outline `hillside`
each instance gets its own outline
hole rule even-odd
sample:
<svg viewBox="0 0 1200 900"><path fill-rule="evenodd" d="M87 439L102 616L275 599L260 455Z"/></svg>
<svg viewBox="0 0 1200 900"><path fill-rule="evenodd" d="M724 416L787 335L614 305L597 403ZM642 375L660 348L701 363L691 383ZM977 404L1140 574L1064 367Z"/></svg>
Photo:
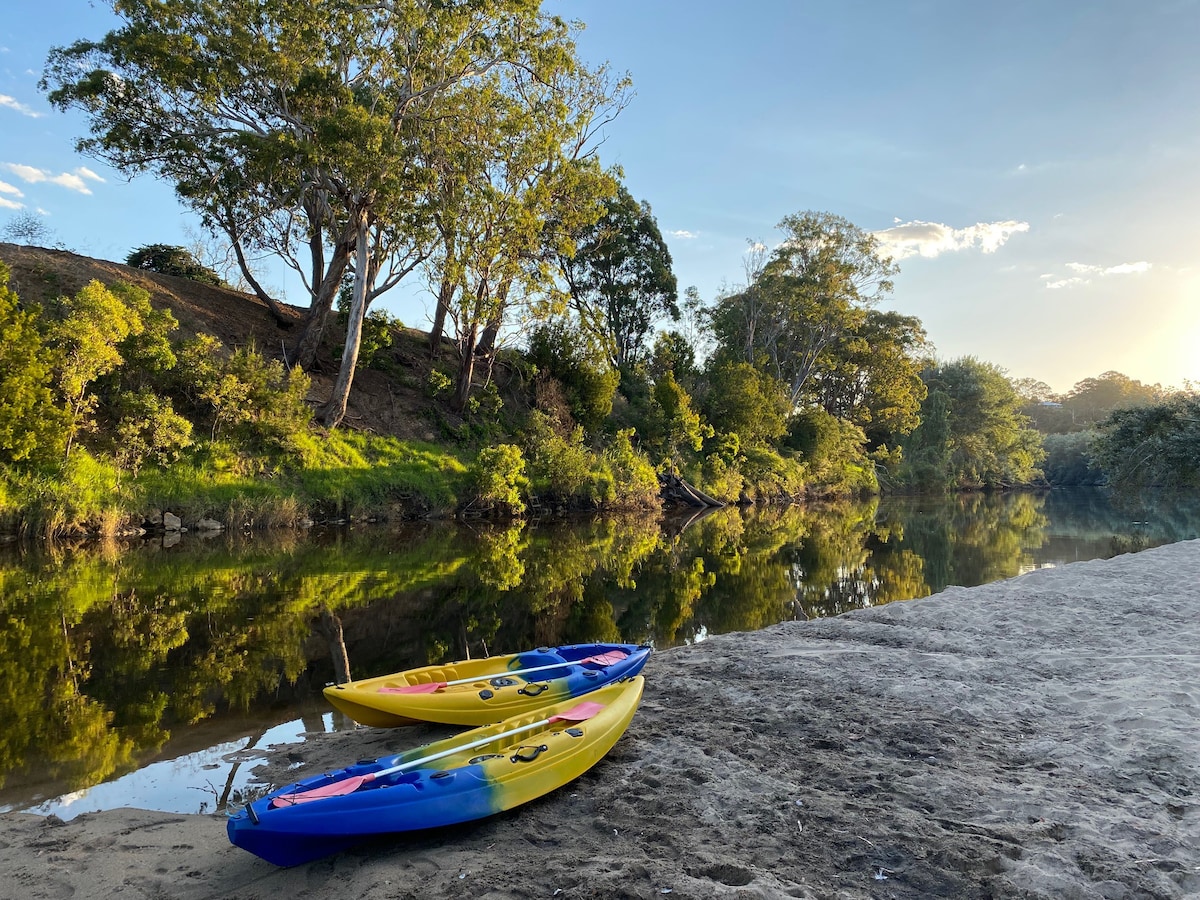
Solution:
<svg viewBox="0 0 1200 900"><path fill-rule="evenodd" d="M93 279L109 285L120 280L148 290L154 307L170 309L178 321L180 339L203 331L218 338L228 348L253 342L266 357L283 358L284 348L296 340L306 309L284 305L296 326L281 326L257 297L175 276L162 275L113 262L81 256L74 253L0 242L0 260L12 269L10 285L24 302L40 303L49 298L73 294ZM344 425L407 439L436 440L440 426L454 427L458 422L445 405L429 398L424 390L432 364L428 352L428 333L406 327L385 361L386 372L358 367ZM315 371L309 372L313 384L308 398L315 408L328 398L338 367L336 352L343 336L336 327L329 328Z"/></svg>

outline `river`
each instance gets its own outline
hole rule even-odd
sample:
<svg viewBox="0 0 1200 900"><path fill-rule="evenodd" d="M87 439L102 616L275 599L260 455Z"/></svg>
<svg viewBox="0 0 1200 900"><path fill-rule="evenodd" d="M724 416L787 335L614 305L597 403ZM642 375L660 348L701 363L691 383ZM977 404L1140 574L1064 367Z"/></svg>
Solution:
<svg viewBox="0 0 1200 900"><path fill-rule="evenodd" d="M708 514L511 524L439 523L212 536L184 535L121 546L0 550L0 684L0 811L27 810L68 818L88 810L127 806L182 812L214 812L243 801L252 769L269 745L302 740L305 734L355 727L330 711L319 693L325 684L446 660L510 652L540 645L618 640L666 648L726 632L756 630L787 619L819 617L1019 575L1036 568L1113 555L1200 536L1200 506L1192 500L1162 500L1120 510L1100 490L900 498L799 507L718 510Z"/></svg>

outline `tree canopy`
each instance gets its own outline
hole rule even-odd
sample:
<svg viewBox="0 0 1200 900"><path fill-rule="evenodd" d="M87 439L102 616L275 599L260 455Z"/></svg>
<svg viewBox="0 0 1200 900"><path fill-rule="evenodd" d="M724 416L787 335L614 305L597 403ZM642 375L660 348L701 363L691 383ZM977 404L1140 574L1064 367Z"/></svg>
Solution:
<svg viewBox="0 0 1200 900"><path fill-rule="evenodd" d="M772 375L787 386L792 407L800 407L813 386L811 381L834 346L865 323L867 310L892 290L892 278L898 270L889 258L882 255L875 237L841 217L827 212L805 212L786 217L778 224L785 237L743 290L720 299L712 315L713 326L722 352L754 365L767 365Z"/></svg>
<svg viewBox="0 0 1200 900"><path fill-rule="evenodd" d="M524 105L531 116L561 121L575 114L572 77L587 72L576 58L571 26L530 0L477 0L467 3L396 0L382 4L300 0L230 0L219 5L193 0L112 0L125 25L97 41L83 41L52 51L43 80L55 105L84 111L92 133L78 147L130 174L150 171L176 184L179 195L235 243L282 253L306 279L311 295L310 316L296 352L302 365L310 364L346 268L353 267L355 283L340 374L323 415L328 425L342 417L369 301L404 276L430 252L429 168L420 162L432 124L462 112L455 94L491 83L500 103ZM512 131L488 134L483 146L498 148ZM307 249L307 265L295 251Z"/></svg>
<svg viewBox="0 0 1200 900"><path fill-rule="evenodd" d="M562 267L572 299L583 322L597 321L611 344L612 364L621 369L643 357L647 349L647 340L656 322L663 318L679 319L677 280L673 272L671 256L648 203L636 201L622 184L608 203L601 219L575 235L577 246L572 254L561 256Z"/></svg>

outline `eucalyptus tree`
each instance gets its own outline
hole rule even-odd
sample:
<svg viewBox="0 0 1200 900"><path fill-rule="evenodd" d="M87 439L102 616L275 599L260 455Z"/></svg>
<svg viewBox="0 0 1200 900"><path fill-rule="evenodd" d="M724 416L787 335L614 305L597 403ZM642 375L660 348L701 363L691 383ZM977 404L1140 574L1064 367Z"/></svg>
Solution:
<svg viewBox="0 0 1200 900"><path fill-rule="evenodd" d="M646 341L656 322L666 317L676 320L680 318L677 283L672 267L671 255L648 202L637 202L622 184L615 195L608 201L602 218L584 229L576 236L574 253L561 256L560 263L573 302L582 322L597 322L611 346L612 364L621 370L641 358L647 349Z"/></svg>
<svg viewBox="0 0 1200 900"><path fill-rule="evenodd" d="M807 401L810 381L835 343L865 325L867 311L892 290L892 278L898 270L889 258L881 254L876 238L839 216L823 212L806 212L785 217L778 226L784 233L784 240L774 249L743 290L719 300L712 314L712 324L723 354L764 368L787 386L793 409Z"/></svg>
<svg viewBox="0 0 1200 900"><path fill-rule="evenodd" d="M43 80L55 105L84 110L92 131L78 146L130 174L150 171L175 183L180 197L236 242L280 252L305 276L311 300L299 361L309 364L346 268L353 267L355 283L341 372L322 417L335 426L343 416L366 308L372 298L410 271L427 251L425 195L429 175L418 164L421 133L437 115L441 99L496 72L522 73L535 83L576 64L570 25L544 14L534 0L376 0L223 0L109 0L125 25L100 39L53 50ZM401 260L381 286L374 281L392 258Z"/></svg>
<svg viewBox="0 0 1200 900"><path fill-rule="evenodd" d="M1022 399L999 367L969 356L946 363L931 362L921 374L929 392L922 405L921 424L905 441L904 456L897 477L917 487L971 489L985 487L1007 487L1030 483L1041 474L1039 467L1045 456L1039 436L1030 419L1021 412Z"/></svg>
<svg viewBox="0 0 1200 900"><path fill-rule="evenodd" d="M899 438L912 432L919 423L919 410L927 391L920 375L931 349L921 322L917 317L872 309L867 311L861 323L834 341L822 356L814 373L811 394L828 413L862 427L872 450L884 445L895 446Z"/></svg>
<svg viewBox="0 0 1200 900"><path fill-rule="evenodd" d="M489 361L502 329L520 330L564 308L550 260L570 247L571 233L601 216L602 202L615 188L595 158L595 133L624 107L629 93L626 79L612 80L604 67L593 71L572 62L534 78L517 69L493 73L445 100L441 121L430 142L428 171L432 177L430 205L438 235L427 269L437 302L430 344L435 350L445 330L451 331L459 362L453 403L460 410L467 405L479 356Z"/></svg>

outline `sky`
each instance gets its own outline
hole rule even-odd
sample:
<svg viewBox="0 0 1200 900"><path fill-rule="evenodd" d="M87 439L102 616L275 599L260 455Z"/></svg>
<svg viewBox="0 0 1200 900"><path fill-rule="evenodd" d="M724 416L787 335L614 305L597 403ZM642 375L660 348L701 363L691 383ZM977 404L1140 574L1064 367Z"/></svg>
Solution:
<svg viewBox="0 0 1200 900"><path fill-rule="evenodd" d="M633 102L607 127L598 153L605 165L620 165L632 195L649 203L669 246L680 287L695 286L706 301L743 284L747 246L778 244L780 219L807 210L832 212L873 233L901 269L884 308L919 317L942 360L970 355L1061 391L1112 369L1140 381L1178 387L1200 379L1200 131L1200 0L987 0L747 0L739 5L700 0L546 0L545 10L585 23L577 45L584 60L632 76ZM23 212L39 215L62 243L78 253L118 261L146 243L191 244L200 225L175 199L170 186L145 175L132 180L73 149L87 126L81 116L53 111L37 86L49 47L101 36L118 22L103 2L46 0L9 9L0 24L0 226ZM409 288L383 303L410 326L427 327L431 298ZM266 280L287 289L288 275L280 264Z"/></svg>

